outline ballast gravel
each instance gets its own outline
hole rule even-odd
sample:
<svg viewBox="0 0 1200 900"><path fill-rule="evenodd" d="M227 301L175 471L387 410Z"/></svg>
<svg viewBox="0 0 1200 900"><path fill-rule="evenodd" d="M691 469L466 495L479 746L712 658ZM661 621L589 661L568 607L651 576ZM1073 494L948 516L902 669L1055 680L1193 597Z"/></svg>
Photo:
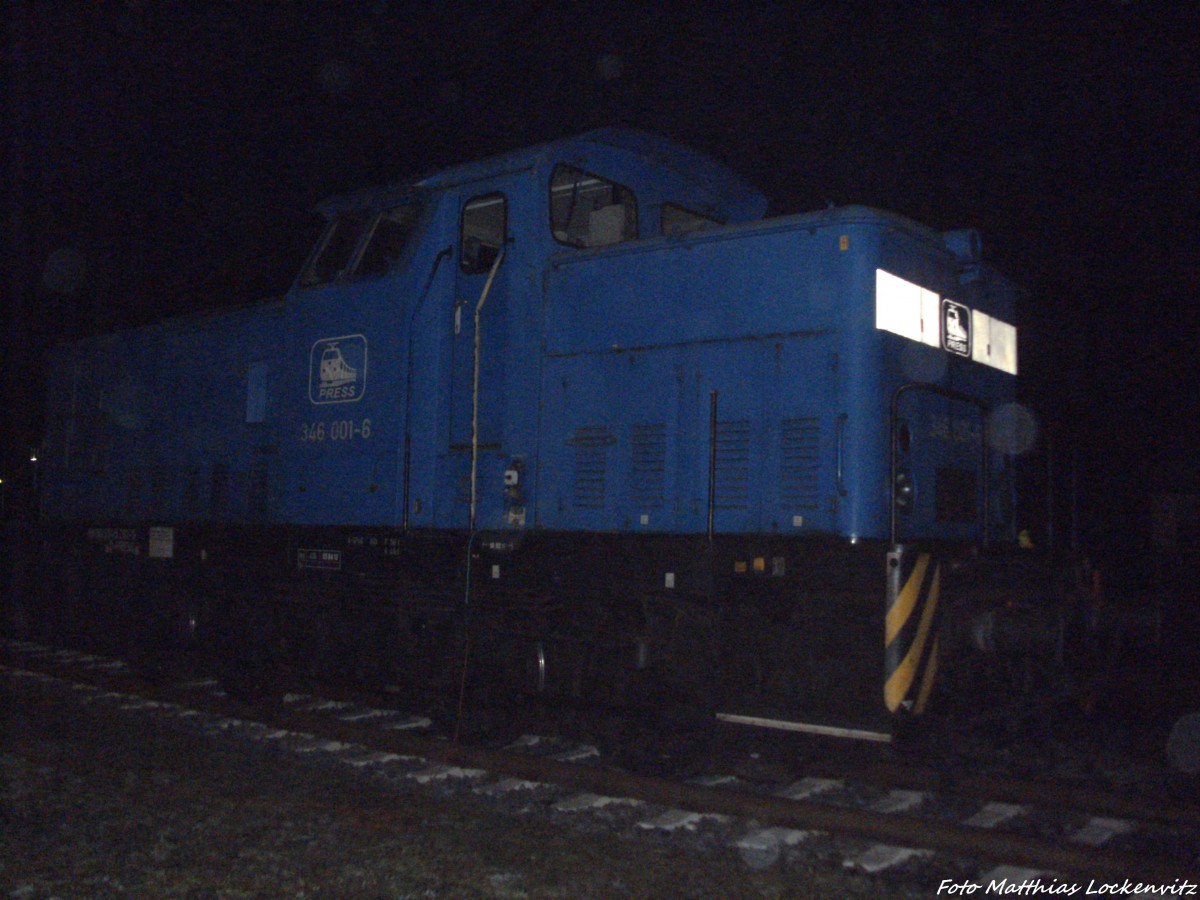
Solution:
<svg viewBox="0 0 1200 900"><path fill-rule="evenodd" d="M11 670L0 673L0 898L370 898L857 897L900 896L880 880L823 866L751 868L737 849L590 826L563 826L561 815L516 814L484 793L437 791L370 777L357 767L334 767L267 741L253 742L206 732L190 719L85 702L63 682L14 677Z"/></svg>

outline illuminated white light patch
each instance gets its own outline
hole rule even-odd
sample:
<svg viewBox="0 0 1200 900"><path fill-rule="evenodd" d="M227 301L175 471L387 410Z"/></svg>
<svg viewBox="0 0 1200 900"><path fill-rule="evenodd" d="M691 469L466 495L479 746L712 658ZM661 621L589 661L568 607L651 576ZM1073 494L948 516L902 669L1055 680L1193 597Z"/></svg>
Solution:
<svg viewBox="0 0 1200 900"><path fill-rule="evenodd" d="M186 690L197 690L217 687L219 683L218 679L206 678L201 678L182 682L176 685L179 689Z"/></svg>
<svg viewBox="0 0 1200 900"><path fill-rule="evenodd" d="M931 851L877 844L872 846L856 856L848 858L843 861L844 868L854 868L870 873L876 873L899 865L914 857L923 857L931 855Z"/></svg>
<svg viewBox="0 0 1200 900"><path fill-rule="evenodd" d="M692 780L692 783L706 787L726 786L739 783L738 777L734 775L723 774L716 774L700 777Z"/></svg>
<svg viewBox="0 0 1200 900"><path fill-rule="evenodd" d="M810 837L811 832L785 828L779 826L750 832L734 843L743 860L755 871L762 871L772 866L778 860L782 847L793 847Z"/></svg>
<svg viewBox="0 0 1200 900"><path fill-rule="evenodd" d="M896 813L908 811L923 803L928 796L923 792L908 790L892 790L888 794L871 804L870 808L875 811L885 813Z"/></svg>
<svg viewBox="0 0 1200 900"><path fill-rule="evenodd" d="M1091 846L1099 847L1115 836L1129 833L1134 829L1131 822L1122 819L1101 817L1094 817L1080 830L1071 836L1070 840L1075 843L1079 843Z"/></svg>
<svg viewBox="0 0 1200 900"><path fill-rule="evenodd" d="M679 809L671 809L652 819L637 823L638 828L649 830L673 831L681 829L689 831L695 831L703 821L723 822L728 820L728 816L711 813L701 813Z"/></svg>
<svg viewBox="0 0 1200 900"><path fill-rule="evenodd" d="M474 793L489 796L496 796L508 793L537 790L546 786L542 783L515 778L504 778L497 782L474 789Z"/></svg>
<svg viewBox="0 0 1200 900"><path fill-rule="evenodd" d="M974 338L972 354L974 360L1015 375L1017 371L1017 332L1014 326L978 311L972 311L972 330Z"/></svg>
<svg viewBox="0 0 1200 900"><path fill-rule="evenodd" d="M839 779L829 779L809 776L778 792L777 795L788 799L799 800L805 799L821 793L838 790L844 787L844 782Z"/></svg>
<svg viewBox="0 0 1200 900"><path fill-rule="evenodd" d="M355 722L381 718L391 718L396 716L400 713L394 710L374 709L373 708L337 717L340 721Z"/></svg>
<svg viewBox="0 0 1200 900"><path fill-rule="evenodd" d="M398 722L392 723L384 727L391 730L417 730L429 728L432 723L431 719L425 717L413 716Z"/></svg>
<svg viewBox="0 0 1200 900"><path fill-rule="evenodd" d="M589 745L580 745L579 747L554 755L553 759L564 762L578 762L585 759L596 758L600 756L599 750L595 746Z"/></svg>
<svg viewBox="0 0 1200 900"><path fill-rule="evenodd" d="M972 332L976 337L972 347L972 357L975 361L987 364L990 356L990 343L988 339L990 330L991 317L979 311L972 311L971 324Z"/></svg>
<svg viewBox="0 0 1200 900"><path fill-rule="evenodd" d="M328 700L319 698L306 705L300 707L302 711L325 712L351 708L352 704L346 701Z"/></svg>
<svg viewBox="0 0 1200 900"><path fill-rule="evenodd" d="M542 743L543 739L540 735L530 734L524 734L504 748L510 750L534 747Z"/></svg>
<svg viewBox="0 0 1200 900"><path fill-rule="evenodd" d="M601 808L611 805L617 805L638 807L645 805L643 801L632 798L621 798L598 795L590 793L583 793L561 801L554 805L555 811L572 812L595 808Z"/></svg>
<svg viewBox="0 0 1200 900"><path fill-rule="evenodd" d="M222 731L248 724L245 721L237 718L221 718L209 723L209 727L218 731Z"/></svg>
<svg viewBox="0 0 1200 900"><path fill-rule="evenodd" d="M361 768L374 765L378 765L415 759L415 757L405 757L398 754L382 751L373 751L360 756L342 758L340 761L352 767Z"/></svg>
<svg viewBox="0 0 1200 900"><path fill-rule="evenodd" d="M936 293L881 269L876 269L876 327L928 346L943 349L942 320L942 298ZM976 310L969 310L970 334L967 341L971 360L1014 375L1018 372L1017 331L1015 326ZM946 298L955 309L967 310L966 306Z"/></svg>
<svg viewBox="0 0 1200 900"><path fill-rule="evenodd" d="M1017 330L1015 326L997 319L992 318L990 328L990 364L1004 371L1015 375L1018 371L1018 345Z"/></svg>
<svg viewBox="0 0 1200 900"><path fill-rule="evenodd" d="M876 274L876 327L934 347L940 347L940 298L938 294L878 268Z"/></svg>
<svg viewBox="0 0 1200 900"><path fill-rule="evenodd" d="M335 753L340 753L346 750L352 749L354 745L343 742L331 740L324 740L317 738L313 739L295 747L293 752L300 753L312 753L316 752Z"/></svg>
<svg viewBox="0 0 1200 900"><path fill-rule="evenodd" d="M419 772L409 773L405 776L424 785L432 781L456 780L481 778L488 773L482 769L468 768L449 765L436 765Z"/></svg>
<svg viewBox="0 0 1200 900"><path fill-rule="evenodd" d="M964 824L974 827L987 828L993 828L1011 819L1029 812L1027 808L1021 805L998 802L990 802L969 818L965 820Z"/></svg>

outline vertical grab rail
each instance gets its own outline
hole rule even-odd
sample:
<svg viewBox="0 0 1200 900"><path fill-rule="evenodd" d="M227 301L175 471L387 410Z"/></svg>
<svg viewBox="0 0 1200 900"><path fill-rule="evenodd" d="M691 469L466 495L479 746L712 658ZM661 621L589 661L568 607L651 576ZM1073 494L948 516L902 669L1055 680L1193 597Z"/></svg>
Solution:
<svg viewBox="0 0 1200 900"><path fill-rule="evenodd" d="M710 545L713 541L715 526L716 463L717 459L717 425L718 391L714 389L710 393L709 430L708 488L707 507L707 539Z"/></svg>
<svg viewBox="0 0 1200 900"><path fill-rule="evenodd" d="M836 457L835 462L836 468L835 477L837 492L840 497L844 497L848 495L844 480L845 434L848 417L848 413L843 413L838 416L836 424Z"/></svg>
<svg viewBox="0 0 1200 900"><path fill-rule="evenodd" d="M476 306L474 314L474 340L471 441L470 505L469 514L469 530L474 533L476 516L477 496L478 430L480 361L481 353L481 313L487 300L499 267L505 255L505 244L501 243Z"/></svg>
<svg viewBox="0 0 1200 900"><path fill-rule="evenodd" d="M452 739L454 743L458 743L464 711L466 688L471 648L470 624L473 565L473 553L476 536L475 524L477 501L479 384L481 349L481 313L490 293L496 274L505 254L505 244L501 243L474 311L474 335L472 402L469 534L466 550L464 581L463 652L456 716Z"/></svg>

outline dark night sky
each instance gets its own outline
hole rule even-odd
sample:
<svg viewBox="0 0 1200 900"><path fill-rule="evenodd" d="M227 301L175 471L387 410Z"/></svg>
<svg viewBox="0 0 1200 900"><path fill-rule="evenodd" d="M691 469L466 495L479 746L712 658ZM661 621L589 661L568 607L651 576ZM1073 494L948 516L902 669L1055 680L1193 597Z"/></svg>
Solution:
<svg viewBox="0 0 1200 900"><path fill-rule="evenodd" d="M774 199L774 214L854 202L895 210L939 229L977 227L992 261L1031 291L1020 321L1026 397L1079 450L1093 502L1117 481L1131 491L1185 483L1200 489L1195 457L1200 421L1188 402L1200 392L1195 360L1200 286L1200 124L1200 4L1189 2L979 3L959 2L755 4L631 2L586 3L210 2L175 0L23 3L10 4L5 62L9 120L8 309L19 309L6 334L32 348L63 336L284 292L313 235L307 210L321 197L613 123L656 131L707 151L749 177Z"/></svg>

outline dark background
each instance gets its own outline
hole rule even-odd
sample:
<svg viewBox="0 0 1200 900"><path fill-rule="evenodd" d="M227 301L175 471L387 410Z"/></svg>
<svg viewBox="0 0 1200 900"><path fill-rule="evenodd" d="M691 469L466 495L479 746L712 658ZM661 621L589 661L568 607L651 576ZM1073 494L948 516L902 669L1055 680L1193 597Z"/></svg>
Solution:
<svg viewBox="0 0 1200 900"><path fill-rule="evenodd" d="M424 174L449 165L606 125L638 126L692 145L735 167L773 198L772 214L860 202L900 212L938 229L976 227L983 233L987 257L1030 291L1020 315L1022 395L1042 421L1041 487L1078 485L1080 530L1093 531L1137 521L1150 491L1199 490L1196 344L1200 277L1200 185L1197 177L1200 4L1101 0L1079 3L661 3L609 0L605 3L217 2L162 0L90 3L13 1L6 6L4 74L7 94L3 474L11 508L29 475L28 452L39 440L40 350L59 339L284 293L316 231L309 209L321 198L346 189ZM1055 514L1065 527L1069 502Z"/></svg>

